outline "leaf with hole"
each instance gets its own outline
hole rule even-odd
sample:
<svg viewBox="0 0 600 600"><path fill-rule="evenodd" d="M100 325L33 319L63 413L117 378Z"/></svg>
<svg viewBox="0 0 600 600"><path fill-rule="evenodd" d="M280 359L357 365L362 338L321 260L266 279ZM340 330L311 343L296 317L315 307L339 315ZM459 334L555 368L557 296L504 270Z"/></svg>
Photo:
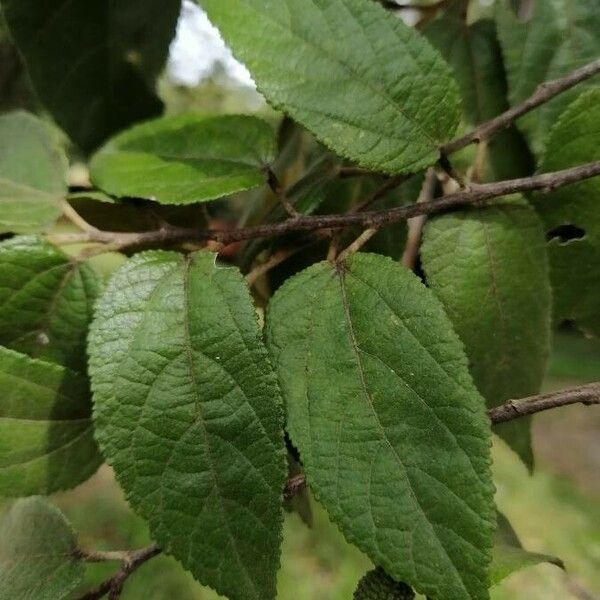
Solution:
<svg viewBox="0 0 600 600"><path fill-rule="evenodd" d="M84 564L77 555L75 534L63 514L55 507L38 497L18 500L10 509L0 524L0 599L5 600L62 600L69 597L82 580L84 573Z"/></svg>
<svg viewBox="0 0 600 600"><path fill-rule="evenodd" d="M551 300L549 275L543 229L536 213L521 200L501 200L486 208L471 208L431 219L425 227L421 256L428 283L444 306L448 315L465 346L473 379L490 408L510 400L538 393L545 375L550 348ZM523 418L496 426L495 431L504 438L530 468L533 464L529 418Z"/></svg>
<svg viewBox="0 0 600 600"><path fill-rule="evenodd" d="M434 163L439 157L438 147L453 134L458 123L460 108L458 93L449 69L441 57L420 34L370 0L228 0L198 0L239 59L245 63L267 100L307 128L321 141L337 153L366 167L389 173L415 172Z"/></svg>
<svg viewBox="0 0 600 600"><path fill-rule="evenodd" d="M24 57L37 95L62 129L85 151L91 151L110 135L136 121L159 115L163 107L154 91L156 80L163 69L181 8L181 0L123 0L116 2L101 0L2 0L2 8L12 36Z"/></svg>
<svg viewBox="0 0 600 600"><path fill-rule="evenodd" d="M328 262L316 264L286 282L273 297L267 315L267 339L278 373L287 409L288 430L295 446L299 449L310 487L349 541L355 544L395 579L403 581L435 600L470 600L488 598L487 568L490 561L495 522L490 466L490 427L483 401L472 382L462 346L439 302L413 274L385 256L359 253L337 267Z"/></svg>
<svg viewBox="0 0 600 600"><path fill-rule="evenodd" d="M91 416L91 396L87 379L61 366L31 358L0 346L0 441L0 496L24 496L36 494L49 494L59 490L71 488L86 480L95 472L102 461L94 440Z"/></svg>
<svg viewBox="0 0 600 600"><path fill-rule="evenodd" d="M256 187L266 182L268 167L274 158L275 146L275 133L271 126L258 118L247 116L229 116L203 117L196 114L173 117L167 117L139 125L115 137L93 157L90 168L93 183L102 190L114 196L144 198L164 204L187 204L212 200Z"/></svg>
<svg viewBox="0 0 600 600"><path fill-rule="evenodd" d="M283 440L281 399L275 375L260 336L257 320L244 280L237 269L217 265L212 253L200 252L187 257L171 252L148 252L135 256L114 275L99 305L90 336L89 351L94 398L96 434L104 454L113 468L133 508L148 520L153 537L165 552L174 556L204 584L234 600L274 599L282 522L282 492L287 472Z"/></svg>
<svg viewBox="0 0 600 600"><path fill-rule="evenodd" d="M60 203L67 194L66 174L67 160L59 144L57 136L48 125L34 116L24 112L15 112L0 115L0 232L29 233L50 227L61 213Z"/></svg>
<svg viewBox="0 0 600 600"><path fill-rule="evenodd" d="M554 292L556 321L574 320L583 330L600 337L600 279L597 275L600 271L600 178L596 177L544 194L534 194L533 200L548 232L552 283ZM585 92L567 108L550 132L547 151L541 165L542 173L563 169L600 159L600 87Z"/></svg>
<svg viewBox="0 0 600 600"><path fill-rule="evenodd" d="M85 372L87 359L85 350L87 332L92 316L94 304L101 287L101 280L91 266L71 259L56 247L35 236L22 236L0 243L0 344L38 358L58 363L78 371Z"/></svg>

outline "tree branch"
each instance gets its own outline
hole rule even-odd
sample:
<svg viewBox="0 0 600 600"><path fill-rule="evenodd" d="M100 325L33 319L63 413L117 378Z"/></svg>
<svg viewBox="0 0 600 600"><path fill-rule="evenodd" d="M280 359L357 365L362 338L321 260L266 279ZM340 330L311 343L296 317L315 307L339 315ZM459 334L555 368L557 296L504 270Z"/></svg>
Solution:
<svg viewBox="0 0 600 600"><path fill-rule="evenodd" d="M552 99L559 94L600 73L600 59L597 59L562 78L543 83L537 88L533 95L521 104L508 110L487 122L481 124L473 130L462 137L449 142L440 148L442 155L446 156L463 148L472 143L486 140L499 131L508 127L519 118L529 112Z"/></svg>
<svg viewBox="0 0 600 600"><path fill-rule="evenodd" d="M106 580L93 589L80 596L78 600L97 600L108 594L109 600L119 600L124 584L130 575L147 561L161 553L161 550L154 544L145 548L139 550L122 552L91 552L81 551L80 555L85 560L91 562L96 562L110 560L121 560L123 564L121 568L110 578Z"/></svg>
<svg viewBox="0 0 600 600"><path fill-rule="evenodd" d="M280 222L227 230L202 230L168 227L155 231L139 233L94 232L48 235L49 241L61 245L98 242L109 245L111 250L121 250L125 248L150 247L188 242L202 242L215 241L225 244L257 238L271 238L292 232L337 229L355 225L361 226L365 229L378 228L421 215L430 215L515 193L538 190L545 192L600 175L600 160L565 170L517 179L485 184L473 184L468 188L431 201L378 211L356 212L344 214L305 216Z"/></svg>
<svg viewBox="0 0 600 600"><path fill-rule="evenodd" d="M551 409L579 403L586 405L600 404L600 382L542 395L538 395L515 400L510 400L504 404L488 410L488 415L493 425L498 424ZM307 484L305 474L301 473L287 480L284 490L284 498L288 500L304 488Z"/></svg>
<svg viewBox="0 0 600 600"><path fill-rule="evenodd" d="M564 406L580 403L586 405L600 404L600 383L594 383L570 389L537 396L528 397L517 400L511 400L506 403L488 411L491 421L495 424L506 422L516 418Z"/></svg>

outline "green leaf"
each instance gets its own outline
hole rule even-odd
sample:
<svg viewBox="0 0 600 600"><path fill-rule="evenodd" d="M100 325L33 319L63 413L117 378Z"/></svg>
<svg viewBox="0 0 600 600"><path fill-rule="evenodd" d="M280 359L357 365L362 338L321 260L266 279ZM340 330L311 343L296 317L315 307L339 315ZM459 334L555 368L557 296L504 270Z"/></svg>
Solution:
<svg viewBox="0 0 600 600"><path fill-rule="evenodd" d="M147 252L134 257L114 275L97 311L89 345L97 437L106 459L112 464L133 508L148 520L153 537L164 551L174 556L203 583L234 600L274 599L282 521L282 490L286 475L280 396L275 376L259 333L256 315L242 277L236 269L215 265L215 255L204 251L188 257L168 252Z"/></svg>
<svg viewBox="0 0 600 600"><path fill-rule="evenodd" d="M384 570L379 567L366 573L361 579L353 595L353 600L414 600L415 595L412 589L404 583L397 582L387 575Z"/></svg>
<svg viewBox="0 0 600 600"><path fill-rule="evenodd" d="M350 257L342 267L322 261L287 281L274 296L267 317L268 343L277 367L287 409L288 430L295 446L299 449L310 486L346 537L398 581L403 581L435 600L476 600L488 598L487 579L495 521L490 470L490 428L483 401L472 382L462 346L440 304L413 274L386 257L361 253Z"/></svg>
<svg viewBox="0 0 600 600"><path fill-rule="evenodd" d="M485 19L479 20L469 26L465 25L464 20L449 15L435 20L424 30L424 34L439 51L453 69L463 100L463 121L469 128L493 118L508 109L508 92L501 50L497 37L496 27L493 21ZM484 180L500 180L520 177L531 173L532 163L526 143L515 127L511 126L495 135L487 144ZM471 149L465 152L471 154Z"/></svg>
<svg viewBox="0 0 600 600"><path fill-rule="evenodd" d="M100 278L90 266L71 259L56 247L34 236L22 236L0 243L0 344L38 358L59 363L77 371L86 372L86 356L85 352L87 331L93 312L93 306L101 286Z"/></svg>
<svg viewBox="0 0 600 600"><path fill-rule="evenodd" d="M505 200L484 208L473 208L435 218L426 224L422 249L422 263L430 286L441 301L457 332L465 345L473 380L491 408L508 400L538 393L543 380L550 348L551 296L544 235L539 219L533 210L520 200ZM496 432L506 440L528 466L533 464L529 419L518 419L495 427Z"/></svg>
<svg viewBox="0 0 600 600"><path fill-rule="evenodd" d="M22 112L14 112L0 116L0 232L26 233L44 229L52 225L61 213L60 202L66 195L67 189L65 178L67 162L57 138L47 125L32 115Z"/></svg>
<svg viewBox="0 0 600 600"><path fill-rule="evenodd" d="M600 14L596 0L555 0L535 2L531 19L523 23L502 2L498 2L497 19L499 36L504 56L510 90L509 99L513 106L526 100L540 84L563 76L591 61L597 59L600 54ZM567 105L582 92L582 86L595 85L594 79L561 94L519 120L518 125L526 135L536 155L543 154L548 132Z"/></svg>
<svg viewBox="0 0 600 600"><path fill-rule="evenodd" d="M534 194L533 201L544 223L550 238L549 250L555 302L555 321L560 322L567 319L576 321L581 328L593 335L600 336L600 281L598 275L600 269L600 178L596 177L591 179L544 194ZM549 136L547 151L541 165L541 172L548 172L576 166L588 162L600 160L600 87L588 91L572 103L553 127Z"/></svg>
<svg viewBox="0 0 600 600"><path fill-rule="evenodd" d="M25 496L35 494L49 494L59 490L74 487L91 476L102 462L93 435L91 416L91 401L88 382L84 377L57 365L31 358L0 346L0 451L0 496Z"/></svg>
<svg viewBox="0 0 600 600"><path fill-rule="evenodd" d="M460 108L456 86L444 61L419 34L371 0L265 0L199 0L199 4L204 8L238 58L245 63L255 79L260 90L271 103L305 126L322 142L339 154L366 167L390 173L415 172L434 163L439 157L438 147L453 134L458 123Z"/></svg>
<svg viewBox="0 0 600 600"><path fill-rule="evenodd" d="M490 568L490 578L492 586L496 585L514 572L543 563L550 563L564 569L564 563L559 559L549 555L534 553L524 550L518 538L509 521L502 514L498 513L498 523L492 560Z"/></svg>
<svg viewBox="0 0 600 600"><path fill-rule="evenodd" d="M77 554L75 535L63 514L56 508L39 497L18 500L11 508L3 520L0 529L0 600L61 600L70 596L84 576L84 566Z"/></svg>
<svg viewBox="0 0 600 600"><path fill-rule="evenodd" d="M107 2L103 0L2 0L3 11L12 36L24 57L37 94L62 129L85 151L91 151L110 135L139 120L159 115L163 109L153 89L156 79L163 69L181 7L181 0L123 0L119 2Z"/></svg>
<svg viewBox="0 0 600 600"><path fill-rule="evenodd" d="M274 158L275 132L267 123L254 117L236 116L201 117L197 114L163 118L136 126L114 138L94 156L91 165L91 177L94 184L111 195L122 197L138 197L157 201L164 204L185 204L208 201L258 186L266 182L266 168Z"/></svg>

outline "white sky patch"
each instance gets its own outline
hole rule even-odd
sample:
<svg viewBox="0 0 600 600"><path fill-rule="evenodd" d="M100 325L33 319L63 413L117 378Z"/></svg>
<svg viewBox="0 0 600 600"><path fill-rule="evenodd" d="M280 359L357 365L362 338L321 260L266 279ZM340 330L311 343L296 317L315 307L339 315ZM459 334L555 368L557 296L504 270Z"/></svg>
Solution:
<svg viewBox="0 0 600 600"><path fill-rule="evenodd" d="M229 82L236 85L251 88L256 87L247 69L233 57L231 52L224 43L217 29L211 24L203 10L196 4L189 0L184 0L175 38L171 45L167 69L170 79L177 84L192 87L197 85L215 73L223 73Z"/></svg>

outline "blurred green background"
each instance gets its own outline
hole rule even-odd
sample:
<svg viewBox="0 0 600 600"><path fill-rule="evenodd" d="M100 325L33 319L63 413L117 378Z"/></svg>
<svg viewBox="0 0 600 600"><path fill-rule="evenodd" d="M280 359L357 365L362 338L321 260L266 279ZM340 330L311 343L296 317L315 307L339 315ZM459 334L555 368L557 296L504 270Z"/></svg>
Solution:
<svg viewBox="0 0 600 600"><path fill-rule="evenodd" d="M509 517L527 549L559 556L566 562L567 573L552 565L543 565L515 574L493 590L492 600L592 600L600 594L600 411L582 406L573 406L537 415L534 420L534 439L537 461L536 472L531 478L508 448L496 440L494 451L494 466L498 506ZM335 526L329 522L324 512L313 502L314 528L308 529L295 513L286 515L281 569L279 577L279 597L283 600L349 600L358 580L370 566L369 560L346 542ZM104 466L93 478L75 490L55 495L52 500L65 511L79 534L82 547L100 549L128 549L144 546L150 540L145 523L130 511L109 469ZM145 565L130 578L124 590L123 600L212 600L219 596L199 585L170 557L158 557ZM556 334L555 351L551 361L546 389L557 389L579 383L600 380L600 341L586 339L573 331L563 331ZM111 574L118 564L89 565L84 587L88 588Z"/></svg>

